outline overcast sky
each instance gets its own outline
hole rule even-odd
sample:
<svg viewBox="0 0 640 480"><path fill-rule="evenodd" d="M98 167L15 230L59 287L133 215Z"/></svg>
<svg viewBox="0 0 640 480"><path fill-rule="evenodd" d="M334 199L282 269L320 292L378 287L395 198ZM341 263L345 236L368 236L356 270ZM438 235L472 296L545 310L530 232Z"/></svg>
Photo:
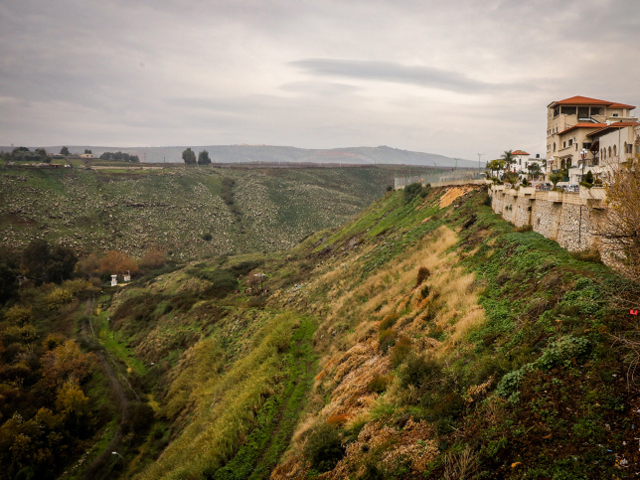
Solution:
<svg viewBox="0 0 640 480"><path fill-rule="evenodd" d="M546 104L577 94L638 105L640 101L640 1L636 0L361 0L336 1L180 0L1 0L0 9L0 144L146 146L228 144L247 143L319 148L381 145L471 159L496 157L507 148L545 154Z"/></svg>

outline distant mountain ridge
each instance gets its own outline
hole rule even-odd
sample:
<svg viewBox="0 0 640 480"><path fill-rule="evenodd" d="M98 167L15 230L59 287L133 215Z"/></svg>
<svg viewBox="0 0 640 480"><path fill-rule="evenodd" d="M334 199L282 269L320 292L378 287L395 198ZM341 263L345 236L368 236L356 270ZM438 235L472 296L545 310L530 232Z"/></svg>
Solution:
<svg viewBox="0 0 640 480"><path fill-rule="evenodd" d="M456 166L456 160L442 155L398 149L386 146L370 147L353 147L326 149L308 149L286 146L252 145L203 145L205 146L190 146L196 152L207 149L213 163L239 163L254 162L277 163L315 163L371 164L437 166ZM139 156L141 161L149 163L182 163L182 151L188 146L150 147L110 147L85 145L77 146L67 145L71 153L82 153L89 148L96 157L105 152L120 151ZM473 161L458 159L457 167L477 167L477 163ZM58 153L62 146L43 147L49 152ZM10 151L12 147L0 147L1 151Z"/></svg>

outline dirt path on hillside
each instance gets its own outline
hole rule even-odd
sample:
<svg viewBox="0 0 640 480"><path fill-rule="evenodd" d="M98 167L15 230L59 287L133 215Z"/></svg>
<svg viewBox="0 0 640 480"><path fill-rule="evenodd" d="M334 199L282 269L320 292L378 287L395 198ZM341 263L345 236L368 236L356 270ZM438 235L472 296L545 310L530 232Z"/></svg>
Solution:
<svg viewBox="0 0 640 480"><path fill-rule="evenodd" d="M129 408L130 402L125 393L114 369L106 355L102 350L96 350L94 353L98 359L101 370L109 382L109 388L112 395L116 398L121 415L120 422L113 438L102 453L97 457L93 461L87 468L84 473L84 478L91 479L99 479L107 461L112 459L113 455L112 452L117 451L123 437L123 428L129 418ZM85 305L84 313L89 319L81 325L81 338L88 344L94 344L98 342L97 337L93 329L92 320L95 307L95 299L88 299Z"/></svg>

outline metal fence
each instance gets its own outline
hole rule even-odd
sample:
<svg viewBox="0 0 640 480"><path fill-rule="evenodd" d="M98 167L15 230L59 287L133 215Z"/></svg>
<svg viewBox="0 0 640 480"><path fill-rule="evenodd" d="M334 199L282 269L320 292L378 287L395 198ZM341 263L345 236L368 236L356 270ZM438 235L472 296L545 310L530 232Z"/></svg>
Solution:
<svg viewBox="0 0 640 480"><path fill-rule="evenodd" d="M477 169L460 169L456 170L440 172L436 172L432 174L407 177L398 177L394 178L394 188L401 188L414 183L419 183L426 184L465 180L480 179L484 179L484 175L478 174Z"/></svg>

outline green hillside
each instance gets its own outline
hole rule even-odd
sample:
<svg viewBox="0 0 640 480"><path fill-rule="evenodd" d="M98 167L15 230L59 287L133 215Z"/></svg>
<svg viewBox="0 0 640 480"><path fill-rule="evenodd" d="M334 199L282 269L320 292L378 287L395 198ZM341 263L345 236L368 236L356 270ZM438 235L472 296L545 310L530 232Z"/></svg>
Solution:
<svg viewBox="0 0 640 480"><path fill-rule="evenodd" d="M209 259L135 281L125 287L109 290L76 321L86 347L113 360L126 398L112 402L112 422L107 415L84 446L86 454L63 478L205 479L442 479L559 479L632 478L638 463L637 430L640 406L631 374L638 354L622 345L638 338L629 319L629 300L637 299L637 290L599 263L582 261L533 231L518 231L490 211L485 190L479 187L413 189L388 193L344 226L316 233L285 253L256 253ZM21 292L21 301L34 297L34 290ZM74 316L70 305L64 315Z"/></svg>
<svg viewBox="0 0 640 480"><path fill-rule="evenodd" d="M21 247L36 238L67 245L77 249L99 253L108 250L117 250L139 257L146 248L158 246L169 252L169 260L181 261L204 256L288 249L313 232L344 223L383 194L387 186L393 184L394 168L374 167L333 169L313 168L224 168L172 166L168 168L135 169L129 164L107 168L100 169L68 168L54 170L31 170L24 168L0 169L0 242L9 247Z"/></svg>

